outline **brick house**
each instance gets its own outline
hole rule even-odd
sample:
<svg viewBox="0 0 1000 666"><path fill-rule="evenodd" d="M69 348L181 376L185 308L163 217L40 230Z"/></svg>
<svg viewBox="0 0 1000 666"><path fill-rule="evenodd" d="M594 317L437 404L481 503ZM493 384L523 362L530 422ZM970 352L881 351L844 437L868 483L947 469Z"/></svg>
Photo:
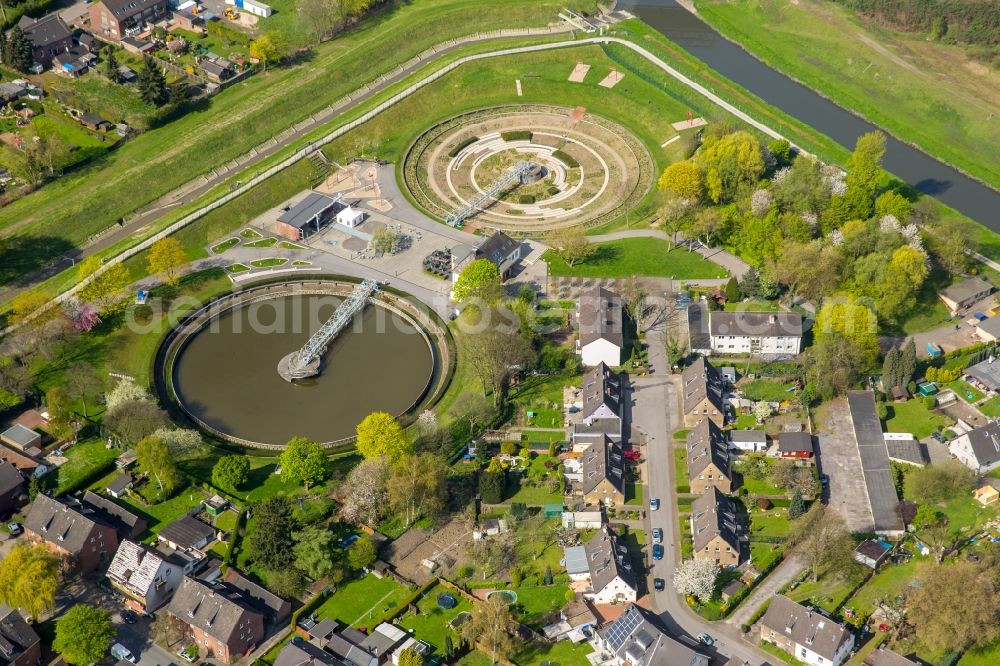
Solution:
<svg viewBox="0 0 1000 666"><path fill-rule="evenodd" d="M728 454L728 444L725 434L712 420L704 419L690 431L687 437L687 463L690 492L696 494L702 494L714 487L724 493L730 493L732 489L732 479Z"/></svg>
<svg viewBox="0 0 1000 666"><path fill-rule="evenodd" d="M25 485L24 479L19 471L11 464L0 460L0 516L4 516L14 511L21 503Z"/></svg>
<svg viewBox="0 0 1000 666"><path fill-rule="evenodd" d="M202 657L210 658L225 664L233 663L253 651L264 636L263 616L249 607L242 599L240 594L224 584L210 585L186 576L168 606L168 612L187 625L194 643L198 645Z"/></svg>
<svg viewBox="0 0 1000 666"><path fill-rule="evenodd" d="M735 509L731 501L716 488L712 487L703 495L695 500L691 506L691 521L694 558L710 560L722 567L731 567L739 565L741 557L740 528Z"/></svg>
<svg viewBox="0 0 1000 666"><path fill-rule="evenodd" d="M92 32L108 40L118 42L125 38L141 32L152 24L168 18L171 12L167 0L100 0L89 7L90 27Z"/></svg>
<svg viewBox="0 0 1000 666"><path fill-rule="evenodd" d="M585 504L592 506L608 506L623 505L625 501L624 491L625 487L624 469L625 461L621 445L612 441L605 436L587 448L583 453L580 469L581 477L581 491Z"/></svg>
<svg viewBox="0 0 1000 666"><path fill-rule="evenodd" d="M623 403L623 384L627 381L625 375L615 372L602 362L584 374L581 393L583 403L580 421L574 423L571 437L575 451L584 451L589 444L607 437L614 442L621 442L625 431Z"/></svg>
<svg viewBox="0 0 1000 666"><path fill-rule="evenodd" d="M34 61L44 67L48 67L56 55L64 53L73 47L73 33L60 16L56 13L50 13L36 19L23 15L17 24L31 43Z"/></svg>
<svg viewBox="0 0 1000 666"><path fill-rule="evenodd" d="M111 560L118 547L118 537L114 528L96 520L79 507L69 506L39 492L30 508L24 522L25 538L32 542L44 544L48 550L62 559L67 569L74 569L83 574L90 573Z"/></svg>
<svg viewBox="0 0 1000 666"><path fill-rule="evenodd" d="M723 393L725 381L719 371L703 357L699 357L682 374L684 425L690 428L704 419L709 419L720 427L724 425L725 413L723 402Z"/></svg>
<svg viewBox="0 0 1000 666"><path fill-rule="evenodd" d="M18 611L5 605L0 605L0 662L8 666L34 666L41 661L41 645L40 638L34 630L24 619Z"/></svg>

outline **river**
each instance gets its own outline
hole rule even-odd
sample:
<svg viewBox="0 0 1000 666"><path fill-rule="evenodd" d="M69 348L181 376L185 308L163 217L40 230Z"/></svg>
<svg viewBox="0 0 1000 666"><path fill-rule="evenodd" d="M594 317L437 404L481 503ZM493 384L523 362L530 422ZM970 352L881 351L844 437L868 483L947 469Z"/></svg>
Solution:
<svg viewBox="0 0 1000 666"><path fill-rule="evenodd" d="M857 137L878 128L823 97L814 91L777 72L722 36L698 17L680 6L673 0L624 0L619 7L636 15L649 25L724 76L742 86L760 98L852 150ZM932 196L996 232L1000 232L1000 192L971 178L950 166L888 135L884 163L886 169L918 190Z"/></svg>

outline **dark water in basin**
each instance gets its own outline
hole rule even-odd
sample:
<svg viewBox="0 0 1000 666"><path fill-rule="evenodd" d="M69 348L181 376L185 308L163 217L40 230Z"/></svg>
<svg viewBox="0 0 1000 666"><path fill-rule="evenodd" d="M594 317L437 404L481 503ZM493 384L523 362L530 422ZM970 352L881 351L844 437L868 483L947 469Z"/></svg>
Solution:
<svg viewBox="0 0 1000 666"><path fill-rule="evenodd" d="M878 128L814 92L777 72L722 37L703 21L671 0L625 0L618 6L633 13L665 36L726 77L742 86L760 98L831 138L847 148L852 148L858 136ZM920 151L889 136L887 142L884 164L886 169L922 192L932 196L995 231L1000 232L1000 193ZM997 159L1000 160L1000 146L997 146Z"/></svg>
<svg viewBox="0 0 1000 666"><path fill-rule="evenodd" d="M298 435L321 441L332 441L353 435L356 424L376 409L399 415L420 398L433 373L433 356L424 338L411 323L372 304L332 342L324 358L321 376L293 384L283 380L276 371L280 358L299 348L332 313L341 299L331 296L307 295L278 298L230 312L194 336L175 363L175 385L180 399L194 415L219 430L237 437L265 443L284 443Z"/></svg>

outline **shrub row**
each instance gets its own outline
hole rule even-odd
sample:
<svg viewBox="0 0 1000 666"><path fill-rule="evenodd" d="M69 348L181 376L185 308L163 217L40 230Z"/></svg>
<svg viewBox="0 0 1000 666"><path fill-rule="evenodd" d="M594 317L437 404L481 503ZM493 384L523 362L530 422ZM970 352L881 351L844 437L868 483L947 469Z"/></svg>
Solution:
<svg viewBox="0 0 1000 666"><path fill-rule="evenodd" d="M552 153L552 157L564 163L569 168L576 168L580 166L577 160L562 150L557 150Z"/></svg>
<svg viewBox="0 0 1000 666"><path fill-rule="evenodd" d="M454 158L465 148L478 140L478 137L472 136L460 142L448 152L448 158Z"/></svg>
<svg viewBox="0 0 1000 666"><path fill-rule="evenodd" d="M228 539L227 548L224 560L223 565L228 567L232 563L235 553L235 549L239 539L239 535L245 521L247 509L246 506L239 511L236 521Z"/></svg>
<svg viewBox="0 0 1000 666"><path fill-rule="evenodd" d="M513 141L523 141L525 140L530 141L533 135L531 131L527 130L518 130L516 131L511 131L501 132L501 137L503 140L508 142Z"/></svg>
<svg viewBox="0 0 1000 666"><path fill-rule="evenodd" d="M438 577L433 577L421 586L417 587L412 593L398 603L396 607L389 610L380 620L372 623L372 626L376 626L382 622L390 622L403 613L408 609L409 605L418 600L421 596L438 583Z"/></svg>
<svg viewBox="0 0 1000 666"><path fill-rule="evenodd" d="M330 589L326 587L308 600L298 609L293 612L290 618L290 627L293 632L298 623L300 617L308 615L323 603L330 594Z"/></svg>

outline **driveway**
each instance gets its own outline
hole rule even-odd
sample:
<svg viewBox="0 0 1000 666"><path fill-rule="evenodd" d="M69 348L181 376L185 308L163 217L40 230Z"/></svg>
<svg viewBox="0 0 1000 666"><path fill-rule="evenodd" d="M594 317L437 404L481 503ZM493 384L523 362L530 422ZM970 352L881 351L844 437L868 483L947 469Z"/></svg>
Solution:
<svg viewBox="0 0 1000 666"><path fill-rule="evenodd" d="M829 476L829 487L825 499L829 507L841 515L852 532L870 532L873 528L873 521L866 488L861 460L846 400L842 398L824 403L825 410L816 422L818 430L816 455L820 472Z"/></svg>
<svg viewBox="0 0 1000 666"><path fill-rule="evenodd" d="M782 587L795 579L806 565L800 558L792 556L786 559L768 575L735 612L726 620L727 624L738 627L749 622L754 613L767 601L776 594Z"/></svg>
<svg viewBox="0 0 1000 666"><path fill-rule="evenodd" d="M657 511L647 511L646 528L649 535L653 527L663 529L664 558L658 561L647 558L651 565L646 586L651 595L651 606L671 633L701 652L710 653L715 661L725 664L727 656L754 665L773 663L765 653L743 640L736 627L707 621L698 616L688 607L686 601L671 587L672 575L680 556L679 530L674 493L671 435L681 424L678 386L680 375L665 375L667 364L662 329L648 332L649 362L654 374L634 379L632 417L633 430L638 431L645 446L647 495L661 499L661 508ZM706 632L716 640L713 649L698 645L693 637ZM667 588L656 593L652 578L663 578Z"/></svg>

